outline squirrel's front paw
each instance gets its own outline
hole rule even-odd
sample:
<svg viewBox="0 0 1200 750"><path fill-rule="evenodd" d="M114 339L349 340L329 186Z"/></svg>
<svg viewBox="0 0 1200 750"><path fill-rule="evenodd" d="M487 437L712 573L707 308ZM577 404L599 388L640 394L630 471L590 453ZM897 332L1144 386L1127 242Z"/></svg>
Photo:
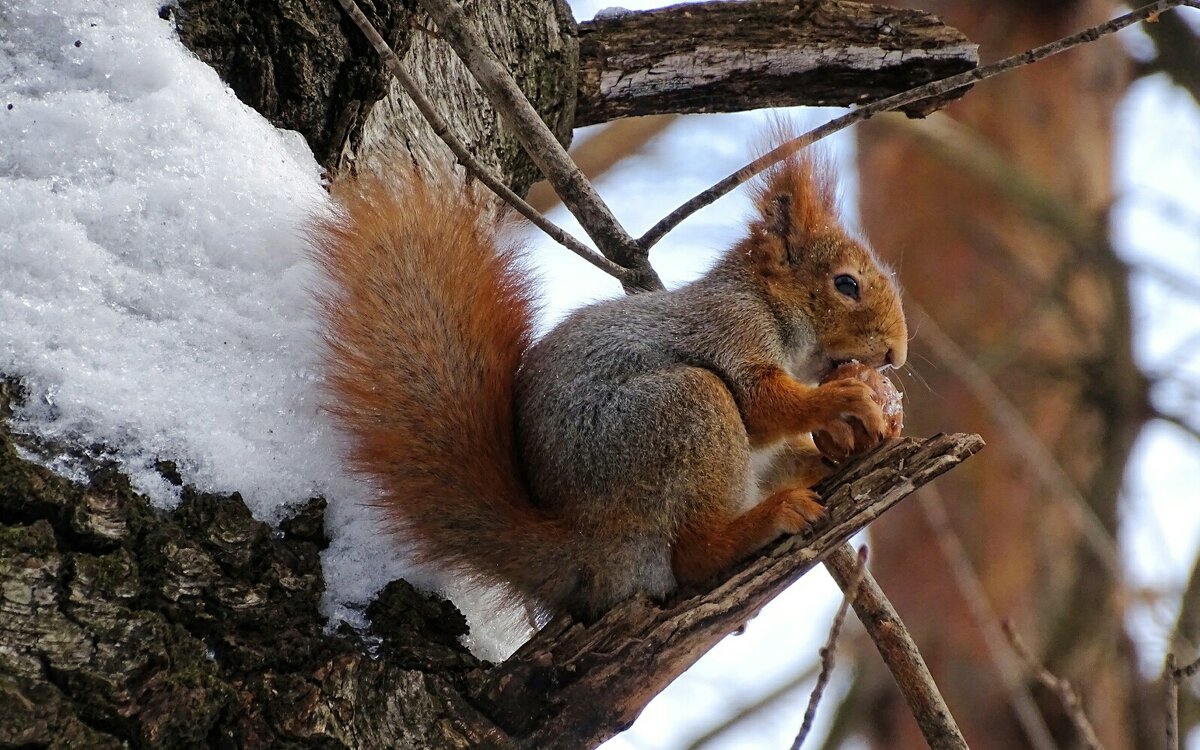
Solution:
<svg viewBox="0 0 1200 750"><path fill-rule="evenodd" d="M806 488L794 487L778 491L765 502L774 503L773 516L778 533L793 534L799 533L824 516L826 512L816 493Z"/></svg>
<svg viewBox="0 0 1200 750"><path fill-rule="evenodd" d="M825 456L837 461L875 446L889 433L889 428L881 407L874 400L871 386L855 378L845 378L827 382L817 387L813 395L822 416L822 425L813 432L814 441Z"/></svg>

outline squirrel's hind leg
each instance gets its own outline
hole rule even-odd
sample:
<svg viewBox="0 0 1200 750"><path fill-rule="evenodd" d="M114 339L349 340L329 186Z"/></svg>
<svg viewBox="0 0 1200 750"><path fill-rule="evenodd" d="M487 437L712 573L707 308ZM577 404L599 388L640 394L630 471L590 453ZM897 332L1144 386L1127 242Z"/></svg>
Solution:
<svg viewBox="0 0 1200 750"><path fill-rule="evenodd" d="M669 544L660 537L642 534L634 534L618 539L609 539L591 555L583 557L579 585L565 607L573 616L585 622L593 621L617 603L639 593L644 593L656 600L663 600L676 589L676 579L672 569Z"/></svg>

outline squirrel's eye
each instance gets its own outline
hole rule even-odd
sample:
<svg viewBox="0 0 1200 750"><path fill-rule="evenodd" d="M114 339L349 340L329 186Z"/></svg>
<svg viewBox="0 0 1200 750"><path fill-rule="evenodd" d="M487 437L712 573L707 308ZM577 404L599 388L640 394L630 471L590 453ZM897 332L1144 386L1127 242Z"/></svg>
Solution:
<svg viewBox="0 0 1200 750"><path fill-rule="evenodd" d="M834 285L838 292L857 301L860 297L859 285L857 280L853 276L842 274L834 278Z"/></svg>

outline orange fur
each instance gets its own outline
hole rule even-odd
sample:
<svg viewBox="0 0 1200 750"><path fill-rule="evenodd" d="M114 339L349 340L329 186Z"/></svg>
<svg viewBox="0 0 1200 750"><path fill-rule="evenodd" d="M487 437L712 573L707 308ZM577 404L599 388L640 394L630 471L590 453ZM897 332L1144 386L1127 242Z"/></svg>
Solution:
<svg viewBox="0 0 1200 750"><path fill-rule="evenodd" d="M491 582L507 582L521 596L538 600L559 576L568 531L533 507L521 482L514 431L513 386L522 355L530 344L531 302L529 284L518 265L517 248L497 246L498 225L475 192L431 183L410 169L394 168L389 176L364 176L336 188L337 211L311 227L314 254L334 285L321 301L325 318L326 362L330 409L351 440L351 465L374 480L399 536L413 545L419 560Z"/></svg>
<svg viewBox="0 0 1200 750"><path fill-rule="evenodd" d="M745 558L782 534L800 532L825 515L825 511L814 492L805 487L790 487L775 492L747 511L737 516L722 515L711 511L709 515L693 519L683 526L673 549L672 567L680 581L692 583L703 582Z"/></svg>
<svg viewBox="0 0 1200 750"><path fill-rule="evenodd" d="M750 187L751 197L759 213L769 225L768 230L780 234L790 231L806 237L815 238L831 232L842 232L836 201L836 176L827 155L804 150L796 153L768 168Z"/></svg>
<svg viewBox="0 0 1200 750"><path fill-rule="evenodd" d="M839 419L844 415L852 414L863 422L869 434L881 437L886 431L881 412L872 400L869 386L855 379L836 380L814 387L806 386L778 368L763 368L754 389L742 406L742 417L753 446L768 445L786 437L802 433L809 433Z"/></svg>

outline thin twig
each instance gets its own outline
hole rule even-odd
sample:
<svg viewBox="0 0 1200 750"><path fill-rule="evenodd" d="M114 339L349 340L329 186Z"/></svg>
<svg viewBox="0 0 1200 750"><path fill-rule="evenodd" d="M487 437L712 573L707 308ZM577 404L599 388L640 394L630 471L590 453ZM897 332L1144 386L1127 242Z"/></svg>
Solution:
<svg viewBox="0 0 1200 750"><path fill-rule="evenodd" d="M445 120L410 75L394 52L353 0L337 0L381 57L389 70L397 80L435 133L451 150L466 169L519 213L553 239L599 269L623 282L629 275L625 269L587 247L561 228L554 224L515 193L471 154L470 150L453 132Z"/></svg>
<svg viewBox="0 0 1200 750"><path fill-rule="evenodd" d="M1156 419L1171 425L1185 433L1195 440L1200 441L1200 428L1191 424L1181 416L1169 413L1156 408L1152 408L1151 413L1151 418Z"/></svg>
<svg viewBox="0 0 1200 750"><path fill-rule="evenodd" d="M1009 703L1031 747L1035 750L1056 750L1057 746L1025 683L1023 672L1006 643L1001 624L959 537L951 525L944 503L935 485L927 485L918 495L918 501L946 560L956 585L966 604L982 637L986 649L1000 677Z"/></svg>
<svg viewBox="0 0 1200 750"><path fill-rule="evenodd" d="M662 282L647 262L647 252L625 230L537 113L504 65L497 59L476 27L456 0L419 0L421 6L437 23L439 33L457 54L487 95L491 103L568 208L605 256L627 270L621 281L627 291L663 289Z"/></svg>
<svg viewBox="0 0 1200 750"><path fill-rule="evenodd" d="M752 719L763 710L773 706L779 701L790 695L815 677L820 666L820 662L813 662L791 676L786 681L750 702L740 707L737 712L707 729L688 744L686 750L698 750L709 745L714 740L744 722Z"/></svg>
<svg viewBox="0 0 1200 750"><path fill-rule="evenodd" d="M1179 750L1179 737L1178 714L1179 701L1178 696L1179 680L1176 676L1176 658L1173 652L1168 652L1165 659L1163 674L1163 680L1165 692L1165 724L1166 746L1167 750Z"/></svg>
<svg viewBox="0 0 1200 750"><path fill-rule="evenodd" d="M680 115L650 115L615 120L604 125L600 131L590 136L581 144L572 148L570 153L589 180L595 182L626 160L643 154L651 142L662 135L671 125L680 121ZM562 202L547 181L540 181L532 186L526 198L537 210L546 211Z"/></svg>
<svg viewBox="0 0 1200 750"><path fill-rule="evenodd" d="M675 209L637 240L646 251L687 217L731 191L771 165L808 146L853 124L885 111L890 111L920 100L940 96L959 88L1041 60L1085 43L1092 42L1170 8L1184 4L1186 0L1162 0L1075 34L1004 59L992 64L922 85L858 108L781 145L728 176Z"/></svg>
<svg viewBox="0 0 1200 750"><path fill-rule="evenodd" d="M1200 670L1200 658L1183 667L1180 667L1174 670L1174 674L1177 680L1189 679L1197 674Z"/></svg>
<svg viewBox="0 0 1200 750"><path fill-rule="evenodd" d="M1175 654L1169 651L1165 659L1163 674L1163 680L1165 691L1166 727L1167 750L1179 750L1180 729L1179 724L1179 687L1182 681L1193 677L1200 669L1200 658L1183 667L1178 667Z"/></svg>
<svg viewBox="0 0 1200 750"><path fill-rule="evenodd" d="M847 591L858 570L862 570L862 581L852 606L891 672L913 715L927 743L932 750L968 750L968 746L946 704L911 636L888 599L869 571L858 566L855 552L849 544L843 544L826 557L825 566L843 592Z"/></svg>
<svg viewBox="0 0 1200 750"><path fill-rule="evenodd" d="M1035 659L1013 626L1011 622L1006 620L1003 624L1003 629L1014 651L1021 657L1035 677L1042 685L1058 696L1068 717L1071 721L1083 746L1092 750L1101 750L1102 746L1090 721L1085 713L1080 699L1070 682L1053 674Z"/></svg>
<svg viewBox="0 0 1200 750"><path fill-rule="evenodd" d="M849 585L844 591L844 596L831 625L825 645L819 650L821 667L804 714L801 726L790 750L798 750L811 730L817 707L832 674L836 655L836 645L849 608L857 597L866 569L868 551L866 546L861 546L858 551L856 558L857 569Z"/></svg>

